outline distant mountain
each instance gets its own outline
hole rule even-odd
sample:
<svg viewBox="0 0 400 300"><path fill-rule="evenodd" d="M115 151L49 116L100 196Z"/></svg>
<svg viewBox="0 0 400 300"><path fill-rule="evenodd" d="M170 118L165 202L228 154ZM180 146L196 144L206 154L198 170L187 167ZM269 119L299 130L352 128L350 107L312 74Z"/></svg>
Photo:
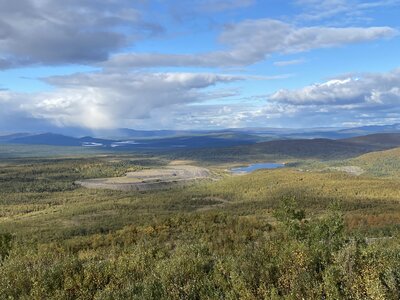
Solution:
<svg viewBox="0 0 400 300"><path fill-rule="evenodd" d="M253 151L271 154L278 154L302 158L322 158L327 157L331 158L336 157L351 157L374 151L382 150L400 147L400 133L385 133L381 134L375 134L358 137L349 138L337 140L329 139L303 139L281 140L260 143L247 147Z"/></svg>
<svg viewBox="0 0 400 300"><path fill-rule="evenodd" d="M340 133L351 134L354 136L359 136L377 133L400 133L400 124L393 124L391 125L380 125L366 126L351 128L343 129L338 132Z"/></svg>
<svg viewBox="0 0 400 300"><path fill-rule="evenodd" d="M78 138L67 136L59 134L49 133L45 133L41 134L32 135L22 134L16 134L0 137L0 142L6 143L17 144L40 145L65 146L90 146L105 147L109 146L118 141L95 138L89 136Z"/></svg>
<svg viewBox="0 0 400 300"><path fill-rule="evenodd" d="M314 128L296 129L274 128L257 128L239 129L235 129L236 132L245 132L250 134L261 135L268 135L275 138L300 139L327 138L328 139L341 139L372 134L377 133L400 133L400 124L395 124L391 125L385 125L367 126L351 128Z"/></svg>
<svg viewBox="0 0 400 300"><path fill-rule="evenodd" d="M375 147L377 149L388 149L398 147L400 146L400 133L380 133L378 134L373 134L364 136L360 136L346 139L344 139L341 141L358 145L367 145Z"/></svg>
<svg viewBox="0 0 400 300"><path fill-rule="evenodd" d="M274 159L287 159L291 158L298 159L342 159L353 158L366 153L400 147L400 134L375 134L361 137L350 138L337 140L329 139L289 139L269 141L246 145L213 149L205 149L183 150L179 151L175 156L208 161L229 162L233 162L252 160L263 160L271 157Z"/></svg>
<svg viewBox="0 0 400 300"><path fill-rule="evenodd" d="M341 130L337 131L328 131L324 128L316 129L311 132L302 132L294 130L288 131L279 129L279 135L272 133L273 129L258 129L231 129L208 132L194 132L190 135L184 131L137 131L126 129L126 133L134 133L145 138L110 139L87 136L79 138L60 134L50 133L34 134L24 133L0 136L0 143L36 145L95 147L107 148L116 150L153 150L219 148L227 148L228 153L231 149L246 156L249 152L258 153L277 154L296 157L334 157L351 156L374 151L400 147L400 133L379 133L362 136L354 136L350 132ZM362 129L353 129L358 131L365 130L377 130L383 126L373 126ZM383 130L397 130L398 125L385 126ZM169 137L157 137L160 135L179 134L188 134Z"/></svg>
<svg viewBox="0 0 400 300"><path fill-rule="evenodd" d="M255 153L253 152L265 154L278 155L300 158L332 158L351 157L372 151L376 148L363 144L359 145L340 140L322 139L294 139L290 140L281 140L259 143L248 147L250 152Z"/></svg>
<svg viewBox="0 0 400 300"><path fill-rule="evenodd" d="M356 136L356 135L351 133L338 131L311 131L309 132L301 132L281 135L281 137L283 137L293 139L314 139L318 138L325 139L339 139L348 138Z"/></svg>
<svg viewBox="0 0 400 300"><path fill-rule="evenodd" d="M126 128L93 130L82 128L72 128L67 127L59 128L55 128L51 133L78 138L82 136L94 136L106 140L137 140L171 138L177 137L232 134L243 134L271 140L284 139L310 139L317 138L340 139L377 133L400 133L400 124L394 124L392 125L383 125L365 126L350 128L324 127L316 128L275 128L271 127L243 128L231 128L211 130L138 130ZM21 135L30 135L45 134L40 131L35 133L25 133ZM0 142L5 140L0 136Z"/></svg>
<svg viewBox="0 0 400 300"><path fill-rule="evenodd" d="M31 135L33 134L27 133L17 133L13 134L9 134L1 136L0 137L0 142L3 142L8 141L14 139L26 137Z"/></svg>
<svg viewBox="0 0 400 300"><path fill-rule="evenodd" d="M260 138L240 133L220 134L163 138L159 138L136 140L114 140L95 138L89 136L78 138L52 133L45 133L34 135L11 135L3 137L0 142L4 143L15 144L40 145L65 146L101 147L111 148L117 150L122 149L124 150L129 149L146 150L163 149L186 148L207 148L228 147L232 146L256 143Z"/></svg>
<svg viewBox="0 0 400 300"><path fill-rule="evenodd" d="M125 128L121 128L113 130L100 130L96 131L96 135L104 138L111 139L147 139L172 137L196 135L200 133L205 133L202 131L194 131L186 130L188 131L170 130L137 130Z"/></svg>
<svg viewBox="0 0 400 300"><path fill-rule="evenodd" d="M46 133L42 134L34 135L12 138L5 141L7 142L17 144L43 145L66 146L81 146L82 144L79 139L71 137L58 134L50 133Z"/></svg>
<svg viewBox="0 0 400 300"><path fill-rule="evenodd" d="M191 136L176 137L160 139L146 140L139 141L139 144L135 145L135 148L150 149L160 149L183 148L211 148L230 147L240 145L255 144L258 140L258 138L247 135L241 134L223 134L221 135L213 135Z"/></svg>

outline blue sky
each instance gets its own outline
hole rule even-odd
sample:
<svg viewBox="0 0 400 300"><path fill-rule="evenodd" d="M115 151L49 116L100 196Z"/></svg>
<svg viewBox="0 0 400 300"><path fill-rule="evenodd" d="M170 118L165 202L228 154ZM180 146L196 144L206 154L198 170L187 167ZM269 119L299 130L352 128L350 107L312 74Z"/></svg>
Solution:
<svg viewBox="0 0 400 300"><path fill-rule="evenodd" d="M212 129L234 127L290 127L353 126L377 124L390 124L400 122L400 0L345 1L341 0L296 0L288 1L266 0L195 0L191 1L149 0L134 1L122 0L93 1L85 0L56 1L26 0L0 1L0 131L38 130L43 131L80 127L94 130L123 127L142 129Z"/></svg>

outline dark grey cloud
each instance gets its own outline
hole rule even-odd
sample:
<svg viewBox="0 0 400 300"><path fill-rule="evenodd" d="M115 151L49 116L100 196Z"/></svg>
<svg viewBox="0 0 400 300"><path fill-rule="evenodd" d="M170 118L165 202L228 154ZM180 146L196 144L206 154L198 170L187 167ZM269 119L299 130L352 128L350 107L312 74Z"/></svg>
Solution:
<svg viewBox="0 0 400 300"><path fill-rule="evenodd" d="M342 45L365 42L392 36L398 32L394 29L389 27L347 27L343 28L329 27L297 27L281 21L269 19L245 20L239 23L227 25L219 37L219 42L227 49L225 50L206 53L192 54L135 53L119 54L113 56L106 62L101 65L107 68L123 68L172 66L177 67L191 66L196 67L225 67L246 66L264 60L270 55L276 53L283 54L305 52L313 49L334 47Z"/></svg>
<svg viewBox="0 0 400 300"><path fill-rule="evenodd" d="M119 1L78 1L74 0L62 1L18 0L13 1L5 0L0 0L0 68L4 69L32 64L41 64L50 65L54 64L87 63L106 60L109 54L142 37L161 32L162 28L155 23L147 22L143 17L140 11L135 8L132 1L123 0Z"/></svg>

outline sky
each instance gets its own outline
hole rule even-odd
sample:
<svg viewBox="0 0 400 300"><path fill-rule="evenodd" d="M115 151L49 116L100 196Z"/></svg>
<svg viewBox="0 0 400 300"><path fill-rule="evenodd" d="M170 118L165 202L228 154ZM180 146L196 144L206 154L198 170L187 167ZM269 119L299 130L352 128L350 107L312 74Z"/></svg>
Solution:
<svg viewBox="0 0 400 300"><path fill-rule="evenodd" d="M345 127L400 123L400 0L290 0L286 1L272 0L75 0L0 0L0 132L21 131L53 131L64 128L84 128L92 131L117 128L150 129L210 129L252 127Z"/></svg>

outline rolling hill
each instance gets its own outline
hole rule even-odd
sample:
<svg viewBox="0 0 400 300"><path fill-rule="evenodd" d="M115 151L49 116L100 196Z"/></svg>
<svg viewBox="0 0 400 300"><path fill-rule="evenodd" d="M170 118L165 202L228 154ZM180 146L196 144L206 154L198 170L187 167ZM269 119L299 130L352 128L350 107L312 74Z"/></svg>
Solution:
<svg viewBox="0 0 400 300"><path fill-rule="evenodd" d="M377 149L388 149L398 147L400 146L400 133L380 133L378 134L374 134L344 139L342 141L353 144L358 145L368 145L376 148Z"/></svg>
<svg viewBox="0 0 400 300"><path fill-rule="evenodd" d="M378 150L383 150L400 147L400 133L383 133L337 140L327 139L304 139L282 140L272 141L260 143L250 146L250 152L258 152L272 154L279 154L301 158L332 158L351 157Z"/></svg>
<svg viewBox="0 0 400 300"><path fill-rule="evenodd" d="M88 137L77 138L58 134L50 133L44 133L42 134L17 136L13 135L5 137L1 141L4 143L18 144L35 145L40 145L63 146L109 146L116 141L110 140L100 139L87 136Z"/></svg>
<svg viewBox="0 0 400 300"><path fill-rule="evenodd" d="M34 135L12 138L5 141L13 144L44 145L67 146L81 146L82 144L77 138L51 133L46 133L42 134Z"/></svg>
<svg viewBox="0 0 400 300"><path fill-rule="evenodd" d="M33 134L25 133L15 133L13 134L9 134L0 136L0 143L2 142L6 142L11 140L20 138L27 137Z"/></svg>
<svg viewBox="0 0 400 300"><path fill-rule="evenodd" d="M341 139L379 133L400 133L400 124L394 124L390 125L381 125L354 127L350 128L330 127L302 128L285 128L263 127L230 128L220 129L186 130L140 130L127 128L105 129L100 129L92 130L87 128L65 127L53 127L47 131L57 134L74 137L91 136L108 140L157 139L190 136L216 135L227 134L242 134L271 139L307 139L316 138ZM8 135L15 134L24 136L41 134L45 132L31 132L21 134L17 132L0 132L0 141Z"/></svg>
<svg viewBox="0 0 400 300"><path fill-rule="evenodd" d="M389 150L373 152L365 154L351 160L351 164L358 166L365 170L368 173L377 176L387 176L391 177L400 175L400 148L395 148Z"/></svg>
<svg viewBox="0 0 400 300"><path fill-rule="evenodd" d="M385 134L377 134L339 140L327 139L294 139L267 141L254 144L223 148L212 150L205 150L183 151L176 154L194 159L200 159L206 161L225 161L223 162L271 159L320 159L324 160L353 158L366 153L400 147L400 134L394 134L389 133Z"/></svg>
<svg viewBox="0 0 400 300"><path fill-rule="evenodd" d="M295 140L284 140L272 141L258 144L253 147L252 151L271 154L279 154L299 158L336 158L357 155L371 151L372 148L368 145L364 144L360 145L354 144L339 140L323 139L297 139Z"/></svg>
<svg viewBox="0 0 400 300"><path fill-rule="evenodd" d="M262 137L239 132L223 132L210 134L153 139L117 140L94 138L89 136L78 138L52 133L47 133L35 135L13 135L1 138L0 143L35 145L67 146L100 148L109 151L162 151L172 153L177 156L224 161L251 159L262 159L263 157L309 159L334 159L353 158L366 153L400 147L400 133L383 133L343 139L327 139L323 138L309 139L286 139L263 141Z"/></svg>
<svg viewBox="0 0 400 300"><path fill-rule="evenodd" d="M116 150L164 150L186 148L190 149L195 148L208 148L229 147L233 146L253 144L261 139L258 137L240 133L216 134L175 137L167 138L127 140L115 140L95 138L88 136L80 138L51 133L44 133L35 135L13 135L5 136L0 139L0 143L7 144L45 145L58 146L75 146L108 148Z"/></svg>

